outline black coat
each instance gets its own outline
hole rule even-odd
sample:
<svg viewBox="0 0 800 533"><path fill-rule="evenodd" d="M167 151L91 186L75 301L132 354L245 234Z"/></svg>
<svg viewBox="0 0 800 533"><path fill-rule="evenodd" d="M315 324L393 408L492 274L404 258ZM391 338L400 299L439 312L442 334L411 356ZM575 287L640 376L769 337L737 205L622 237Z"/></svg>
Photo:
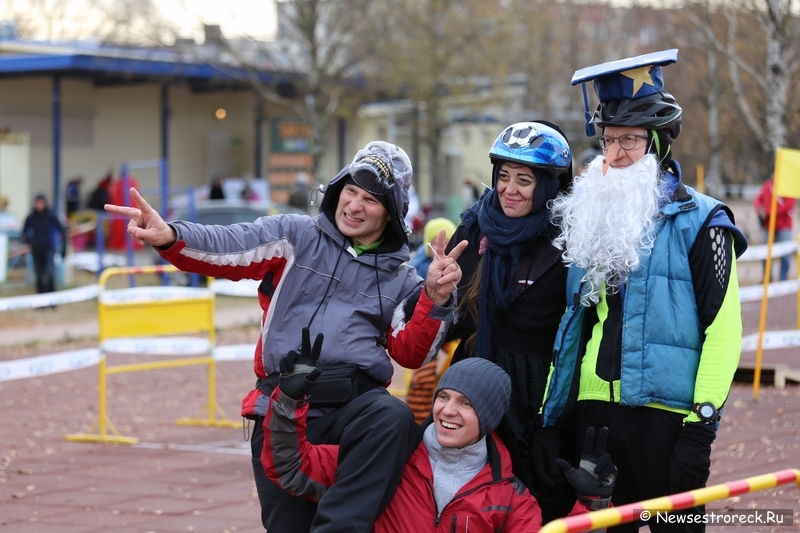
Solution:
<svg viewBox="0 0 800 533"><path fill-rule="evenodd" d="M34 254L41 254L58 250L63 257L66 245L66 236L63 226L56 216L47 207L42 211L32 210L25 221L23 232L25 243L29 245Z"/></svg>
<svg viewBox="0 0 800 533"><path fill-rule="evenodd" d="M505 312L497 312L492 326L492 348L491 359L508 372L512 381L511 405L497 432L512 454L515 474L529 487L533 485L529 453L550 366L555 338L560 320L566 308L566 269L561 260L561 253L553 247L549 237L543 236L535 240L531 251L520 256L516 279L527 281L520 284L518 293ZM476 283L475 274L481 259L478 242L470 242L457 261L462 269L462 280L458 290L459 297L464 295L471 283ZM448 333L450 339L465 339L475 331L476 325L468 316L461 316ZM453 362L473 355L462 341L454 353ZM451 247L465 238L465 231L462 224L457 229L450 242Z"/></svg>

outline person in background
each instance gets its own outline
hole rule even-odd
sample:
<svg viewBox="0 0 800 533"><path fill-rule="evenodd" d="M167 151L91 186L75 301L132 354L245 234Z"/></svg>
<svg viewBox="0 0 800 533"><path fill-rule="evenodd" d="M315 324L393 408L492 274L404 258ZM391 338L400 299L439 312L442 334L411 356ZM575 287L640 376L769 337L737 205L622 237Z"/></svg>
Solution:
<svg viewBox="0 0 800 533"><path fill-rule="evenodd" d="M509 454L503 443L493 431L508 408L511 395L511 381L505 371L485 358L472 358L454 364L443 375L436 389L428 420L423 424L422 438L403 470L401 482L389 506L378 518L372 530L377 533L439 532L500 533L536 533L542 526L541 514L536 500L513 474ZM322 374L316 364L323 336L318 334L313 348L305 342L300 352L290 352L281 364L283 370L265 421L262 460L267 476L285 491L313 500L320 500L337 480L338 446L317 446L309 443L306 436L307 402L314 400L315 382ZM579 494L571 515L608 507L617 470L605 450L606 429L601 430L596 439L593 427L587 434L579 469L564 461L559 463Z"/></svg>
<svg viewBox="0 0 800 533"><path fill-rule="evenodd" d="M406 396L406 403L412 411L416 422L421 425L430 415L430 408L435 390L443 373L450 365L453 353L458 345L458 340L445 342L432 361L413 371L412 378Z"/></svg>
<svg viewBox="0 0 800 533"><path fill-rule="evenodd" d="M452 236L456 228L455 224L447 218L442 217L438 217L428 221L425 225L423 231L423 242L417 249L409 264L415 268L420 277L427 277L428 267L433 260L431 244L438 236L440 231L444 230L446 238L449 240Z"/></svg>
<svg viewBox="0 0 800 533"><path fill-rule="evenodd" d="M393 496L406 461L417 445L419 430L408 407L386 390L394 372L392 359L405 368L417 368L435 356L456 311L452 293L462 274L456 260L466 242L445 255L447 241L442 233L433 244L440 259L434 259L424 280L409 265L408 233L403 218L408 207L408 189L413 173L409 157L399 146L375 140L357 152L354 158L330 181L316 216L284 214L261 217L255 222L212 227L181 221L166 223L135 190L130 191L138 207L106 206L108 211L132 218L127 229L136 240L154 245L163 258L185 271L235 280L246 278L259 281L258 296L262 311L262 329L255 348L256 387L242 399L242 416L254 422L251 440L252 463L261 507L262 525L271 533L312 531L316 533L342 531L366 533ZM268 479L262 466L263 420L269 411L270 395L280 379L280 360L307 340L309 330L321 331L329 341L320 358L326 372L317 383L306 429L312 443L338 445L337 480L317 503L289 495Z"/></svg>
<svg viewBox="0 0 800 533"><path fill-rule="evenodd" d="M295 178L295 185L288 198L288 205L299 209L305 212L307 212L309 208L310 196L310 180L309 175L305 172L298 172Z"/></svg>
<svg viewBox="0 0 800 533"><path fill-rule="evenodd" d="M461 317L448 334L447 340L461 339L453 357L453 362L478 355L495 362L510 375L512 386L511 406L497 428L497 433L510 452L515 475L528 487L540 503L546 521L569 512L574 495L567 485L556 491L544 492L534 484L531 449L552 356L552 349L559 321L567 304L565 297L566 270L561 260L561 252L551 244L557 232L551 222L548 203L569 187L572 179L572 156L568 141L558 127L545 121L532 121L513 124L503 129L488 152L492 166L492 185L473 206L462 213L461 222L451 240L451 245L466 239L470 243L458 260L464 273L458 293Z"/></svg>
<svg viewBox="0 0 800 533"><path fill-rule="evenodd" d="M679 163L673 159L672 143L681 131L681 107L664 88L661 66L677 62L677 50L673 49L588 67L574 73L572 84L593 82L600 103L587 125L601 128L599 140L603 152L574 183L570 192L553 200L553 218L561 230L555 242L569 268L566 295L569 305L560 325L553 350L554 357L543 408L543 426L534 439L535 471L539 485L552 488L561 474L557 464L564 440L578 441L588 427L609 427L608 448L620 471L611 500L617 506L705 487L710 471L711 447L739 360L742 326L735 258L746 249L746 241L727 206L684 185ZM672 521L649 520L652 533L702 531L703 506L677 512ZM620 531L638 532L640 524L636 522L614 528Z"/></svg>
<svg viewBox="0 0 800 533"><path fill-rule="evenodd" d="M99 211L103 210L105 205L110 202L110 190L113 179L113 173L110 169L105 176L99 180L97 185L91 193L87 202L87 208Z"/></svg>
<svg viewBox="0 0 800 533"><path fill-rule="evenodd" d="M462 195L463 204L465 209L471 206L480 199L481 193L478 185L477 185L472 177L466 177L463 182Z"/></svg>
<svg viewBox="0 0 800 533"><path fill-rule="evenodd" d="M209 200L225 200L225 195L223 187L223 181L221 175L215 175L212 180L209 192Z"/></svg>
<svg viewBox="0 0 800 533"><path fill-rule="evenodd" d="M80 209L81 197L81 187L83 179L80 175L70 180L67 184L65 193L66 209L66 215L68 220L71 219L73 213L74 213Z"/></svg>
<svg viewBox="0 0 800 533"><path fill-rule="evenodd" d="M37 293L55 292L55 268L54 255L57 251L63 259L66 254L66 234L63 226L56 215L49 209L45 195L40 193L35 196L32 210L24 222L23 231L24 241L30 248L35 273Z"/></svg>
<svg viewBox="0 0 800 533"><path fill-rule="evenodd" d="M795 207L795 198L778 197L776 201L776 210L774 242L787 242L792 240L793 218ZM765 245L768 241L769 220L774 186L774 174L763 183L754 199L754 207L757 213L762 230ZM790 253L780 257L779 281L787 281L791 264L791 257L795 253ZM766 269L766 260L763 267ZM770 281L772 276L770 272Z"/></svg>
<svg viewBox="0 0 800 533"><path fill-rule="evenodd" d="M254 202L259 200L259 196L255 189L252 186L251 182L251 178L246 178L244 186L241 192L241 199L247 202Z"/></svg>

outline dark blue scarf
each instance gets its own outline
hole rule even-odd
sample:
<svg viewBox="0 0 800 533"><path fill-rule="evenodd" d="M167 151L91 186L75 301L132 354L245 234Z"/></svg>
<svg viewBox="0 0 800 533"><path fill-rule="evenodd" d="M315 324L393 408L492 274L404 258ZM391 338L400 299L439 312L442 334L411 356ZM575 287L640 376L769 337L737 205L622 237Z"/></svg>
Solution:
<svg viewBox="0 0 800 533"><path fill-rule="evenodd" d="M517 283L515 276L520 256L532 248L534 239L539 236L549 234L553 229L549 219L549 211L545 208L521 218L512 218L505 215L500 206L494 189L487 189L479 201L464 212L461 217L466 231L467 240L472 243L479 242L483 235L489 241L482 259L482 269L478 302L478 315L476 356L491 358L491 335L497 310L506 311L516 293Z"/></svg>

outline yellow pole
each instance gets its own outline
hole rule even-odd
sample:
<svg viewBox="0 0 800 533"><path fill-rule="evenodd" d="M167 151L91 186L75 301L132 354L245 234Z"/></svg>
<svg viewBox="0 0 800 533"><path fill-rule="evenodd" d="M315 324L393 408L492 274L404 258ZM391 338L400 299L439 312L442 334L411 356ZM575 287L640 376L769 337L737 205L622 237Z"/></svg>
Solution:
<svg viewBox="0 0 800 533"><path fill-rule="evenodd" d="M215 361L212 357L209 363L208 384L208 423L213 424L215 417L215 403L216 405L215 397L215 378L216 374L215 369Z"/></svg>
<svg viewBox="0 0 800 533"><path fill-rule="evenodd" d="M766 320L768 303L768 290L771 276L772 262L771 256L774 239L777 205L777 197L773 183L773 188L770 206L770 211L768 231L767 254L764 271L764 285L759 326L755 367L754 371L753 394L753 399L757 401L760 387L761 368L763 352L763 346L762 346Z"/></svg>
<svg viewBox="0 0 800 533"><path fill-rule="evenodd" d="M705 193L704 176L704 166L702 163L698 163L697 168L697 191L703 194Z"/></svg>
<svg viewBox="0 0 800 533"><path fill-rule="evenodd" d="M798 271L798 280L800 280L800 233L796 239L796 244L798 245L797 254L797 259L796 263ZM797 329L800 330L800 290L798 290L797 294L798 310L797 325Z"/></svg>
<svg viewBox="0 0 800 533"><path fill-rule="evenodd" d="M106 364L105 353L101 353L99 364L99 430L100 440L103 441L106 439L106 422L107 418L106 407Z"/></svg>

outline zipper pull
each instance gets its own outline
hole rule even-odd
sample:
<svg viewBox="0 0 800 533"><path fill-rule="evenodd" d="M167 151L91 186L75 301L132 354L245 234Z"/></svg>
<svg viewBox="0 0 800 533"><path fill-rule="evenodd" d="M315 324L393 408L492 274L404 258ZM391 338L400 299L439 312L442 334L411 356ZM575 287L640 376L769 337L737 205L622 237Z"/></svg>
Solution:
<svg viewBox="0 0 800 533"><path fill-rule="evenodd" d="M434 524L434 527L436 527L439 525L442 515L441 517L441 513L438 513L436 516Z"/></svg>
<svg viewBox="0 0 800 533"><path fill-rule="evenodd" d="M451 525L451 533L456 533L456 528L457 518L455 514L454 514L452 518Z"/></svg>

